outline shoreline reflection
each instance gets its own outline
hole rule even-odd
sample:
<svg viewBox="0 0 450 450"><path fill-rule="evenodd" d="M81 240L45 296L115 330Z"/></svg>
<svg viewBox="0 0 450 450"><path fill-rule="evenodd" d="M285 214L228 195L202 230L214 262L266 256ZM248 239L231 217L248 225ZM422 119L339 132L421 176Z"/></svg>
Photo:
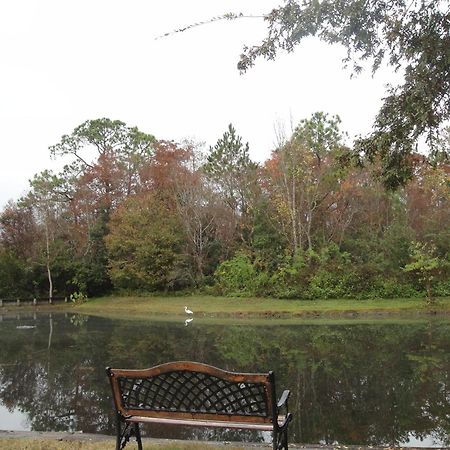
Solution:
<svg viewBox="0 0 450 450"><path fill-rule="evenodd" d="M15 421L18 413L28 421L24 429L36 431L80 431L114 435L115 426L110 389L104 370L106 366L129 368L143 368L174 360L195 360L231 371L252 372L275 370L277 385L292 389L290 408L295 414L290 441L310 444L431 446L444 447L450 445L448 415L450 408L449 388L450 366L450 321L363 324L356 322L352 324L260 326L196 323L195 327L170 322L114 320L73 314L41 314L3 316L0 325L0 421L2 429ZM154 426L145 428L144 435L166 438L265 442L270 438L257 432Z"/></svg>

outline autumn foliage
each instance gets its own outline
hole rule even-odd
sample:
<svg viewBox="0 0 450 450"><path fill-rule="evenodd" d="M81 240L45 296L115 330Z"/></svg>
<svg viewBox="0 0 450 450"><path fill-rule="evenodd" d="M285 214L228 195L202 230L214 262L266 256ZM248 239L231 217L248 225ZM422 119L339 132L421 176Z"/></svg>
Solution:
<svg viewBox="0 0 450 450"><path fill-rule="evenodd" d="M250 159L249 148L231 125L213 147L205 152L199 145L160 140L118 121L101 119L85 122L51 148L52 156L70 161L58 175L45 171L31 179L29 193L15 202L9 202L0 214L0 298L67 295L78 291L91 297L113 291L138 292L193 290L229 295L283 297L288 298L373 297L449 295L450 197L449 165L438 161L433 165L418 154L411 155L413 178L406 186L395 191L386 191L378 177L379 162L356 165L341 130L339 118L319 113L299 123L290 136L282 138L267 161L258 165ZM427 249L426 256L432 265L420 264L423 254L416 249Z"/></svg>

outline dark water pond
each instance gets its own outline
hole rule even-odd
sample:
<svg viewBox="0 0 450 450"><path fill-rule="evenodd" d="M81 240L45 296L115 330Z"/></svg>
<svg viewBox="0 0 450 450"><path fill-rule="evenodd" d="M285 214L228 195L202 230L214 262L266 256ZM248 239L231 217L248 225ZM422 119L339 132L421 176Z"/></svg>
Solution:
<svg viewBox="0 0 450 450"><path fill-rule="evenodd" d="M87 432L114 434L114 418L109 384L104 371L105 367L143 368L174 360L196 360L231 371L260 372L275 371L278 389L290 388L293 394L290 405L295 415L290 437L291 442L335 444L391 445L441 447L450 446L450 320L439 320L415 322L273 325L268 322L262 325L224 323L212 325L195 320L186 326L184 321L175 322L115 320L68 314L22 316L0 316L0 429L47 431L81 430ZM271 438L267 435L250 432L222 430L199 430L190 428L154 426L146 429L144 433L157 437L263 441Z"/></svg>

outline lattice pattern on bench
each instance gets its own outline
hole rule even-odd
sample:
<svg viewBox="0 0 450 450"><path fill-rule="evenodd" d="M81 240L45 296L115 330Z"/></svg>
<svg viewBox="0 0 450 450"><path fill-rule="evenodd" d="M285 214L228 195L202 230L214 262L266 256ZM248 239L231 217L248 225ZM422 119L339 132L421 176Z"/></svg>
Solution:
<svg viewBox="0 0 450 450"><path fill-rule="evenodd" d="M136 378L120 377L118 380L125 408L159 411L176 411L192 413L217 413L234 415L267 417L271 414L268 410L264 385L260 383L238 382L227 381L206 373L178 370L160 374L156 376L143 378Z"/></svg>

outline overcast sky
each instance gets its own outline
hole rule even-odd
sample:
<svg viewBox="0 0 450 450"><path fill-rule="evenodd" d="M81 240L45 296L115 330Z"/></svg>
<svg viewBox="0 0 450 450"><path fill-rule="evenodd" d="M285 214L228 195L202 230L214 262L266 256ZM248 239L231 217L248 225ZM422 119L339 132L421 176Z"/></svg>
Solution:
<svg viewBox="0 0 450 450"><path fill-rule="evenodd" d="M265 13L278 5L281 0L166 0L162 1L136 0L16 0L0 2L0 209L11 199L16 199L27 191L29 178L47 168L58 170L61 162L51 160L48 148L86 120L104 117L121 120L159 138L178 141L188 138L214 145L231 122L250 147L251 158L260 162L268 159L276 141L275 127L282 122L287 128L317 111L341 115L343 129L353 136L368 132L392 74L383 70L372 79L370 70L350 80L350 71L341 68L345 50L337 46L329 46L314 39L307 40L291 54L282 54L274 61L257 61L256 66L243 76L238 73L236 65L244 44L256 44L264 36L265 26L261 19L245 19L212 23L160 39L155 38L169 31L228 12Z"/></svg>

